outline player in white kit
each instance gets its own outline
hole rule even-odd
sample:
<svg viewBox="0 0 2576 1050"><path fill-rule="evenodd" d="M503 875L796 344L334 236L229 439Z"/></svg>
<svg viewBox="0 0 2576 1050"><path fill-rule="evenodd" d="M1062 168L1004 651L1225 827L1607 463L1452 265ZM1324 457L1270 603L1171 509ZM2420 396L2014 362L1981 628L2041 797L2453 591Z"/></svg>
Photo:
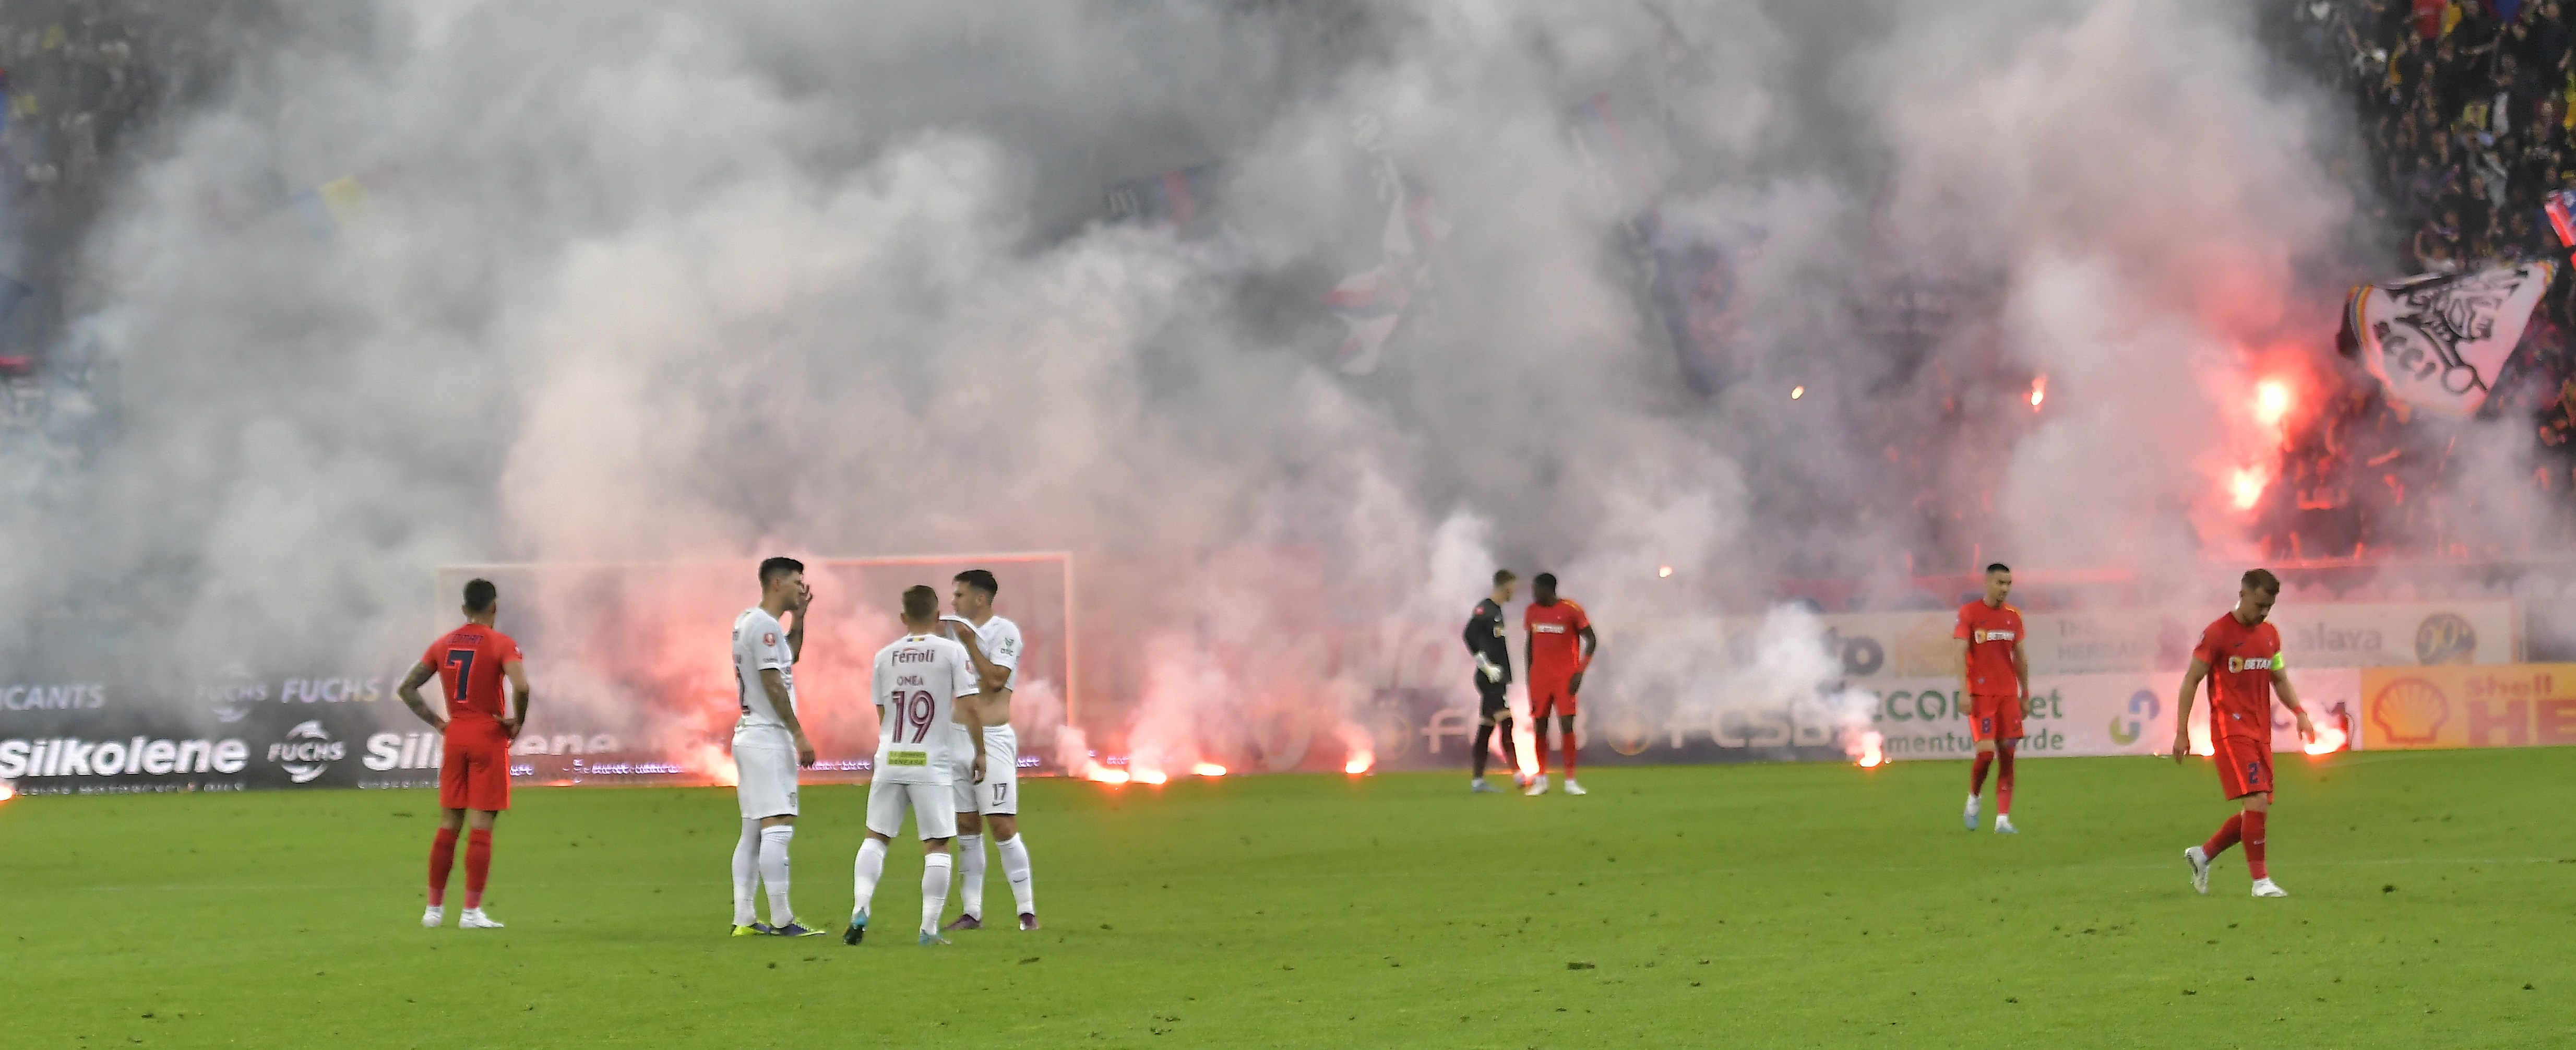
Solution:
<svg viewBox="0 0 2576 1050"><path fill-rule="evenodd" d="M973 752L965 771L972 783L987 772L982 733L971 706L960 708L956 698L978 691L976 659L961 642L940 635L937 593L927 586L914 586L902 594L902 618L907 634L875 655L871 693L880 713L880 739L868 792L867 833L854 864L854 911L844 936L845 944L861 944L869 922L869 906L882 874L889 843L910 812L924 846L923 908L918 941L924 946L950 943L938 933L953 868L946 846L955 833L948 751L956 743L945 727L953 719L965 719Z"/></svg>
<svg viewBox="0 0 2576 1050"><path fill-rule="evenodd" d="M1038 930L1029 855L1016 827L1018 797L1016 733L1010 724L1010 703L1023 641L1017 624L991 611L999 584L991 572L977 568L955 576L951 605L955 613L942 624L952 639L970 632L979 643L978 695L958 701L961 707L973 706L982 725L989 770L979 784L966 781L961 775L954 779L961 914L946 929L979 929L983 926L984 828L989 822L1015 902L1020 930ZM965 728L961 725L954 730L959 747L950 754L963 770Z"/></svg>
<svg viewBox="0 0 2576 1050"><path fill-rule="evenodd" d="M798 767L814 765L817 755L795 711L793 664L801 657L801 644L812 595L804 581L801 561L773 556L759 565L762 602L738 615L731 640L741 710L731 747L738 771L737 796L743 825L733 860L734 911L732 935L808 936L823 933L796 924L790 902L789 848L798 811ZM755 888L765 882L771 923L756 922ZM797 620L792 629L782 624L782 615Z"/></svg>

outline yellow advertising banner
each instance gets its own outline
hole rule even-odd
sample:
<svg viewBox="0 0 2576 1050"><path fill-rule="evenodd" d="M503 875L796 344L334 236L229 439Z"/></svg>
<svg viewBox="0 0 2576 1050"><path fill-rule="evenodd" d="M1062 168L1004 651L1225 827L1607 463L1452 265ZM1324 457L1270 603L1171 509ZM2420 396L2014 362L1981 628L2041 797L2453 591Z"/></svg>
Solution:
<svg viewBox="0 0 2576 1050"><path fill-rule="evenodd" d="M2368 749L2401 749L2576 745L2576 664L2545 664L2364 668L2361 674L2365 716L2361 730Z"/></svg>

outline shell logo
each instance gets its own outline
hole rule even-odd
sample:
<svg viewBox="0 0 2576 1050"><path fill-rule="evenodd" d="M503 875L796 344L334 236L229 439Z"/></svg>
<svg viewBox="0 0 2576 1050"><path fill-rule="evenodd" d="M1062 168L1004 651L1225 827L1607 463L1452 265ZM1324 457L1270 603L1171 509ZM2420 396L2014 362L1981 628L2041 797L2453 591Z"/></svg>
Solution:
<svg viewBox="0 0 2576 1050"><path fill-rule="evenodd" d="M2419 745L2433 744L2449 714L2447 699L2440 689L2420 678L2403 678L2391 683L2371 699L2370 720L2392 745Z"/></svg>

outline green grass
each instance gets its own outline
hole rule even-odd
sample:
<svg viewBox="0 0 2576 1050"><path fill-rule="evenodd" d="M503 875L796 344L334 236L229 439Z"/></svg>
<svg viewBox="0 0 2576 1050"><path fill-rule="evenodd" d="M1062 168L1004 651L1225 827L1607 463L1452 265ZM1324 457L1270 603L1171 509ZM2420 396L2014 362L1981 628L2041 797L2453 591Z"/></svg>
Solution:
<svg viewBox="0 0 2576 1050"><path fill-rule="evenodd" d="M2240 852L2221 860L2208 898L2191 894L2177 851L2209 833L2227 811L2208 769L2132 758L2024 762L2013 839L1959 829L1962 763L1595 769L1589 798L1467 796L1457 775L1241 778L1118 791L1052 780L1029 784L1027 823L1047 930L962 933L951 950L922 950L900 935L917 911L919 854L900 842L876 903L882 942L725 938L734 803L723 790L525 790L501 826L490 906L507 931L420 930L418 881L435 814L428 793L352 792L18 799L0 811L0 1042L12 1047L237 1046L969 1046L1430 1045L1587 1048L1626 1045L2535 1046L2575 1041L2576 767L2565 750L2353 754L2322 764L2286 758L2271 851L2288 900L2250 900ZM795 896L805 915L834 926L846 911L864 788L807 788ZM993 911L1010 900L994 865Z"/></svg>

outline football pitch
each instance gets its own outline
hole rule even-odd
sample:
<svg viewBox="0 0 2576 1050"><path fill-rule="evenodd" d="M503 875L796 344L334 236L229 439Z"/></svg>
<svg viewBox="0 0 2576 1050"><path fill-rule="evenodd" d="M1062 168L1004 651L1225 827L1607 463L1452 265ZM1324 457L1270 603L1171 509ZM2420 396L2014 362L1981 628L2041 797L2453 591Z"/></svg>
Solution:
<svg viewBox="0 0 2576 1050"><path fill-rule="evenodd" d="M726 937L735 809L724 789L522 790L499 828L489 909L508 930L458 931L419 928L421 868L436 814L427 791L21 798L0 806L0 995L8 1047L952 1046L2536 1046L2576 1042L2576 753L2539 749L2283 756L2270 856L2287 900L2251 900L2240 850L2220 860L2209 897L2193 895L2178 851L2206 836L2227 812L2208 766L2133 758L2024 761L2013 838L1961 830L1962 762L1591 769L1586 798L1466 795L1463 774L1243 777L1121 789L1049 779L1028 783L1026 815L1045 930L960 932L946 950L914 946L920 854L899 839L878 897L871 941ZM809 786L793 856L800 915L837 932L846 913L865 788ZM987 903L1000 914L1011 900L995 863Z"/></svg>

